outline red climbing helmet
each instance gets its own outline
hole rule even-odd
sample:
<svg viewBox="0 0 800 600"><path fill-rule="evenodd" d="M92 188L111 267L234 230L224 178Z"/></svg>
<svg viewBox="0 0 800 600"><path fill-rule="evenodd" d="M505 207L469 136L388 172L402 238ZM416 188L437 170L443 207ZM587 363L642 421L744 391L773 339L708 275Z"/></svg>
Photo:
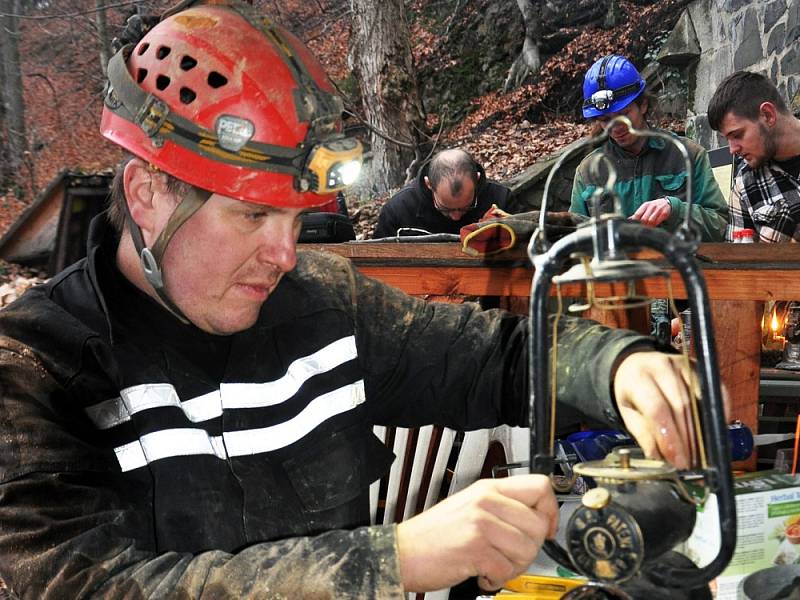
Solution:
<svg viewBox="0 0 800 600"><path fill-rule="evenodd" d="M362 149L360 142L340 134L342 106L322 68L300 41L244 2L211 0L204 2L183 2L180 7L191 6L164 18L136 44L123 47L108 64L109 81L101 125L103 135L154 166L194 186L240 200L283 207L312 207L332 201L334 193L353 182L361 165Z"/></svg>

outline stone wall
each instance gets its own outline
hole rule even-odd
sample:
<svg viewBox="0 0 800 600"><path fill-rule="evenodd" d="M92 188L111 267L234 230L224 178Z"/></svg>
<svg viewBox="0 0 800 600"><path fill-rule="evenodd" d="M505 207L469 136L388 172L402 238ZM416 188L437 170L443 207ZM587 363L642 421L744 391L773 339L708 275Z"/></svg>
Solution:
<svg viewBox="0 0 800 600"><path fill-rule="evenodd" d="M726 145L725 139L709 128L706 116L707 106L718 84L729 74L738 70L748 70L762 73L771 78L789 103L800 91L800 0L696 0L687 7L687 14L695 33L700 52L699 59L686 67L689 81L689 114L686 131L708 149Z"/></svg>

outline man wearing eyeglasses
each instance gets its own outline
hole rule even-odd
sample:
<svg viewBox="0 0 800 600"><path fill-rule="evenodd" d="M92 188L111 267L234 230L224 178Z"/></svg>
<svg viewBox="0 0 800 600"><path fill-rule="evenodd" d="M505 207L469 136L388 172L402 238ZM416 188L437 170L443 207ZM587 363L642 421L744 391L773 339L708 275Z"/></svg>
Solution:
<svg viewBox="0 0 800 600"><path fill-rule="evenodd" d="M477 221L494 204L508 212L513 212L513 198L510 190L502 185L486 179L484 168L468 153L461 149L449 149L436 154L429 164L423 167L415 181L404 187L383 206L372 238L394 237L398 235L418 235L428 233L448 233L457 234L463 226Z"/></svg>

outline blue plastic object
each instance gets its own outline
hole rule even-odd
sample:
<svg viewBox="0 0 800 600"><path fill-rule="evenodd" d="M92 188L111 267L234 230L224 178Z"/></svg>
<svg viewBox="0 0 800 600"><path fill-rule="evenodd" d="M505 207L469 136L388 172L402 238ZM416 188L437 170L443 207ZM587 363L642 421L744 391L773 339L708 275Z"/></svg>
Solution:
<svg viewBox="0 0 800 600"><path fill-rule="evenodd" d="M570 443L574 449L579 461L602 460L615 448L619 446L631 446L636 445L635 440L627 434L619 431L611 430L596 430L594 431L585 431L574 433L568 436L565 441Z"/></svg>
<svg viewBox="0 0 800 600"><path fill-rule="evenodd" d="M736 422L728 426L729 438L731 453L731 461L738 461L745 460L751 456L754 448L754 440L752 432L749 427L737 420Z"/></svg>
<svg viewBox="0 0 800 600"><path fill-rule="evenodd" d="M637 446L636 441L626 433L614 430L594 430L592 431L583 431L571 434L558 442L562 447L567 455L574 455L576 462L584 462L594 460L602 460L615 448L619 446ZM732 462L745 460L752 455L754 447L754 438L751 430L739 420L728 426Z"/></svg>

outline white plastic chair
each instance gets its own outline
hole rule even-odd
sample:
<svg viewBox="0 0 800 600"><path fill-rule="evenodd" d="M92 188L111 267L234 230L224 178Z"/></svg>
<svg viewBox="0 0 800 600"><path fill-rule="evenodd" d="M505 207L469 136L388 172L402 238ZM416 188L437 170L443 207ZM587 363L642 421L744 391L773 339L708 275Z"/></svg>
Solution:
<svg viewBox="0 0 800 600"><path fill-rule="evenodd" d="M389 439L396 457L384 486L380 486L383 480L374 482L370 488L370 503L372 523L389 524L405 520L428 508L444 497L454 494L478 479L482 472L489 474L485 467L496 466L487 462L487 456L492 452L491 461L497 465L527 461L529 450L529 430L525 428L502 426L494 428L467 432L463 435L447 489L442 495L442 486L455 443L459 436L453 429L430 426L417 429L379 427L375 427L375 433L385 444ZM421 597L425 600L448 600L449 588L421 595L408 594L409 600ZM495 457L496 444L503 448L503 456Z"/></svg>

